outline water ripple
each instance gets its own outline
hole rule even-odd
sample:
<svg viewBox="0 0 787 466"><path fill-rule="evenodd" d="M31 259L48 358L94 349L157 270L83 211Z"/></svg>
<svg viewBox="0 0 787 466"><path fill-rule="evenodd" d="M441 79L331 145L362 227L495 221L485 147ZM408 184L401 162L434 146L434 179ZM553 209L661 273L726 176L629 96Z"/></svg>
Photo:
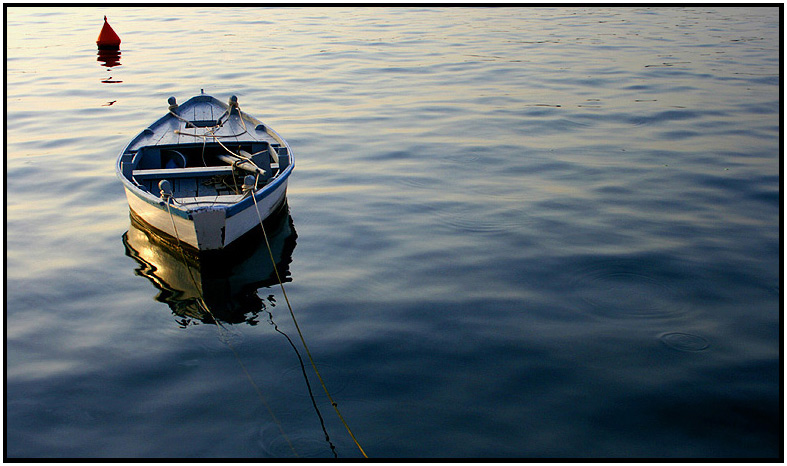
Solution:
<svg viewBox="0 0 787 466"><path fill-rule="evenodd" d="M661 263L659 259L630 257L617 259L611 258L601 258L591 259L572 271L572 277L568 288L574 297L580 300L580 309L585 312L608 318L623 319L637 318L646 319L659 319L672 318L684 315L689 311L680 296L680 290L675 285L675 272L667 265Z"/></svg>
<svg viewBox="0 0 787 466"><path fill-rule="evenodd" d="M293 432L281 431L278 425L272 421L259 426L257 431L255 440L257 447L261 449L264 458L309 458L330 457L330 451L324 438L321 438L319 433L314 433L301 431Z"/></svg>
<svg viewBox="0 0 787 466"><path fill-rule="evenodd" d="M707 340L700 336L687 333L675 332L662 334L659 338L664 344L673 349L686 352L697 352L704 351L711 346Z"/></svg>

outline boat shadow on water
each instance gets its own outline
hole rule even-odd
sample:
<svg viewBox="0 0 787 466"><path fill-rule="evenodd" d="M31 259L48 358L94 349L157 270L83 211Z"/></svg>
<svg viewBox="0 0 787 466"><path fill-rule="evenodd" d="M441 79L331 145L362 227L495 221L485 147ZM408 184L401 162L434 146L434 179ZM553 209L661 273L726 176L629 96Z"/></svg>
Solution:
<svg viewBox="0 0 787 466"><path fill-rule="evenodd" d="M209 324L224 323L257 325L260 312L264 311L275 302L272 295L261 299L257 293L259 289L277 286L279 282L271 260L272 253L279 276L284 283L291 281L289 269L297 238L297 234L286 202L277 213L265 220L264 227L270 247L269 253L261 227L254 228L230 248L219 251L198 251L159 231L144 222L131 211L129 229L122 237L126 255L135 260L138 265L134 273L149 280L158 290L155 300L167 304L181 327L202 323Z"/></svg>

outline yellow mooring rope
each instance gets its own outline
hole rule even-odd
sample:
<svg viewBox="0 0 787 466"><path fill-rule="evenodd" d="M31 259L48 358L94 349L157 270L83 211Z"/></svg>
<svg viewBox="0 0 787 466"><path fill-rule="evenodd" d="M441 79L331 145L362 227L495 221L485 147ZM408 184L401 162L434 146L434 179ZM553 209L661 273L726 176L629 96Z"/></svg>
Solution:
<svg viewBox="0 0 787 466"><path fill-rule="evenodd" d="M321 385L339 418L363 456L368 459L368 457L348 425L338 408L338 404L332 398L321 376L296 319L281 278L277 269L275 259L272 252L259 210L253 188L250 193L253 200L262 231L266 246L267 247L273 268L297 331L312 366L319 380ZM224 146L215 134L215 129L209 132L216 142L229 153L236 157L251 161L246 157L234 153ZM240 107L236 104L235 106L238 111L238 116L243 126L244 133L248 132ZM255 188L259 177L259 172L255 179ZM228 114L232 114L231 107Z"/></svg>
<svg viewBox="0 0 787 466"><path fill-rule="evenodd" d="M258 206L257 201L252 188L250 193L253 200L262 231L265 242L277 280L281 289L300 339L303 345L310 362L328 399L333 407L342 423L364 458L368 457L353 433L339 410L338 405L331 396L321 376L300 328L278 271L272 251ZM183 132L175 130L177 134L206 138L211 137L226 151L239 159L250 160L246 157L234 153L221 142L215 132L219 128L214 128L213 131L209 131L202 135ZM275 417L262 397L261 393L246 370L242 363L240 364L263 402L274 419L279 425L280 430L289 444L296 456L298 456L289 440L282 430L281 425ZM236 106L238 110L238 115L241 121L244 130L242 134L248 132L239 106ZM167 206L179 246L180 242L172 215L169 211L169 200ZM219 324L206 305L205 308L210 314L216 324ZM171 111L175 117L181 120L187 121ZM258 172L255 182L255 188L259 177ZM231 108L229 112L231 115Z"/></svg>
<svg viewBox="0 0 787 466"><path fill-rule="evenodd" d="M223 327L213 314L201 296L197 301L207 312L216 325L217 330L220 339L224 341L235 357L260 400L265 407L276 424L280 432L295 456L299 456L292 443L284 431L281 423L275 415L263 396L262 392L251 376L237 352L231 344L229 338L225 338L221 331ZM185 263L187 263L176 226L170 208L170 203L171 197L167 197L167 208L181 255ZM191 268L187 266L186 268L196 290L201 289L191 272Z"/></svg>
<svg viewBox="0 0 787 466"><path fill-rule="evenodd" d="M321 376L296 319L281 278L279 274L269 241L262 220L254 193L252 191L251 196L254 201L255 207L262 231L266 246L268 250L275 274L279 283L290 313L301 341L306 351L306 353L323 389L337 414L352 439L364 457L368 459L368 457L351 430L338 408L338 405L331 396Z"/></svg>

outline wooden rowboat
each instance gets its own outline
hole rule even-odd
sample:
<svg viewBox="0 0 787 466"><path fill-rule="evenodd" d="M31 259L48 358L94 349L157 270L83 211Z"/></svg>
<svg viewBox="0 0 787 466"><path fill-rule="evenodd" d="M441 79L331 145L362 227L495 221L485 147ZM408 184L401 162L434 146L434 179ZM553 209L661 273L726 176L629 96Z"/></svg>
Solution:
<svg viewBox="0 0 787 466"><path fill-rule="evenodd" d="M178 105L174 97L170 97L168 113L137 135L121 152L117 160L116 171L124 185L131 215L147 226L176 239L185 246L201 251L222 250L255 228L286 202L287 181L294 167L293 156L289 144L273 130L256 119L241 111L236 97L232 96L227 104L202 93Z"/></svg>

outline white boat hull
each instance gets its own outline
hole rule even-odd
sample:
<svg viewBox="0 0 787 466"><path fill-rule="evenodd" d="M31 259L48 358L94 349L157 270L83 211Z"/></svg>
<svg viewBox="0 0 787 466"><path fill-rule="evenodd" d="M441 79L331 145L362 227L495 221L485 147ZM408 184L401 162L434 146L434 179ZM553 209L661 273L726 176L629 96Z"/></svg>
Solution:
<svg viewBox="0 0 787 466"><path fill-rule="evenodd" d="M224 249L244 234L260 225L260 219L265 219L278 209L285 200L287 183L285 179L278 187L265 197L228 217L228 205L216 205L188 212L188 218L178 215L176 208L163 202L155 205L139 196L138 191L125 187L126 195L129 206L136 216L152 227L198 250L204 251Z"/></svg>

